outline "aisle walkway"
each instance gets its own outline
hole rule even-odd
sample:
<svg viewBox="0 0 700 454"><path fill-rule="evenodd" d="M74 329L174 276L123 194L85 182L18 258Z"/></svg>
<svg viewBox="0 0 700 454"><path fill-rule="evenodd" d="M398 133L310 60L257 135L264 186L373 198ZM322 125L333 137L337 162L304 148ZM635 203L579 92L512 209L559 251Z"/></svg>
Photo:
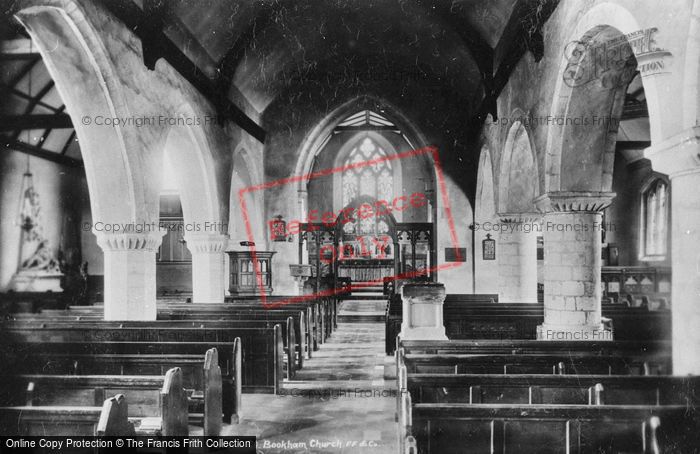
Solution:
<svg viewBox="0 0 700 454"><path fill-rule="evenodd" d="M337 329L297 374L294 381L285 381L283 396L256 394L244 394L240 425L226 426L226 434L258 435L258 453L341 453L392 454L398 452L394 416L396 391L394 380L384 380L385 362L389 368L391 359L384 354L384 326L382 322L360 323L341 321ZM368 305L361 300L343 301L340 308L343 312L366 311Z"/></svg>

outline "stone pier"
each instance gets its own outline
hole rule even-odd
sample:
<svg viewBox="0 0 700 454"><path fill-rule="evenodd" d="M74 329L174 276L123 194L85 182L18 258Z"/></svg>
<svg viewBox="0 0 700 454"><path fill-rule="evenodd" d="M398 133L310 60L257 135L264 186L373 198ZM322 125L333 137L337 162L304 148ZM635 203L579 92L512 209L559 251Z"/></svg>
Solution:
<svg viewBox="0 0 700 454"><path fill-rule="evenodd" d="M609 205L614 197L614 193L586 192L555 192L536 198L537 207L544 215L542 226L544 238L544 323L538 327L537 338L543 340L612 340L612 333L603 327L601 311L601 284L602 210Z"/></svg>

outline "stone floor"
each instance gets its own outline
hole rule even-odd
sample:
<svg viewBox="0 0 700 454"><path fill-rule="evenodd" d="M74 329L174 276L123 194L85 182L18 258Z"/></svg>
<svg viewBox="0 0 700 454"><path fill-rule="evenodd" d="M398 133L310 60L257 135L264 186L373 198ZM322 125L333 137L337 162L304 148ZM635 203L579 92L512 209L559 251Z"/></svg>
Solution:
<svg viewBox="0 0 700 454"><path fill-rule="evenodd" d="M296 375L295 380L284 382L284 395L244 394L240 425L225 426L224 435L256 435L258 439L258 453L340 453L393 454L398 451L397 428L394 418L396 389L394 380L384 380L384 368L391 370L391 358L384 355L384 326L381 322L364 323L340 322L338 328ZM352 300L341 303L341 310L348 312L383 312L384 303L380 305L375 301Z"/></svg>

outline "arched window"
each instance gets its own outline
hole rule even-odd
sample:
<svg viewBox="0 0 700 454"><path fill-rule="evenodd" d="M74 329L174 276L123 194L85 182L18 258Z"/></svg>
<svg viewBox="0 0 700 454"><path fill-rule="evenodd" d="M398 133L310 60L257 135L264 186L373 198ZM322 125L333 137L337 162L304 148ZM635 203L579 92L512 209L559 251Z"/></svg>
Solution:
<svg viewBox="0 0 700 454"><path fill-rule="evenodd" d="M641 255L643 260L665 260L668 248L669 216L669 202L670 198L669 189L669 181L664 177L660 176L656 176L643 187L641 194L641 233L640 237L641 245Z"/></svg>
<svg viewBox="0 0 700 454"><path fill-rule="evenodd" d="M369 137L365 137L359 145L352 149L344 163L344 171L342 176L343 206L348 206L357 196L368 196L376 200L391 201L393 194L393 170L391 161L386 159L388 154ZM352 167L367 161L371 164L358 167Z"/></svg>

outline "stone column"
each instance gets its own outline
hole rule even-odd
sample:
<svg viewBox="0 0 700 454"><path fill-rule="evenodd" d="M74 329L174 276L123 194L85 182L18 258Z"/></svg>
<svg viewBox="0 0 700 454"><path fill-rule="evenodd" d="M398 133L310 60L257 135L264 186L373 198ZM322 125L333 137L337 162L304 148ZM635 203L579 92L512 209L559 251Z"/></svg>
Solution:
<svg viewBox="0 0 700 454"><path fill-rule="evenodd" d="M540 229L540 216L534 213L525 213L521 214L501 214L499 240L496 245L498 260L498 275L499 301L510 303L537 303L537 235Z"/></svg>
<svg viewBox="0 0 700 454"><path fill-rule="evenodd" d="M156 266L155 255L164 235L164 231L139 233L112 233L96 232L97 241L104 253L104 320L156 320L157 311L156 304Z"/></svg>
<svg viewBox="0 0 700 454"><path fill-rule="evenodd" d="M403 316L402 327L400 335L402 340L447 340L443 320L443 305L446 295L445 286L440 283L406 283L401 288L403 308Z"/></svg>
<svg viewBox="0 0 700 454"><path fill-rule="evenodd" d="M225 256L224 251L227 244L227 236L214 233L189 233L184 236L192 256L192 265L193 303L223 303L226 286L225 263Z"/></svg>
<svg viewBox="0 0 700 454"><path fill-rule="evenodd" d="M538 340L612 340L611 332L604 331L601 319L601 299L602 295L601 282L602 210L609 205L614 197L614 193L588 192L553 192L536 198L536 203L539 210L544 213L542 228L544 236L544 324L538 327Z"/></svg>
<svg viewBox="0 0 700 454"><path fill-rule="evenodd" d="M674 375L700 375L700 296L700 127L695 127L647 150L645 154L651 160L653 169L669 175L671 182L671 228L672 292L671 305L672 327L673 371Z"/></svg>

